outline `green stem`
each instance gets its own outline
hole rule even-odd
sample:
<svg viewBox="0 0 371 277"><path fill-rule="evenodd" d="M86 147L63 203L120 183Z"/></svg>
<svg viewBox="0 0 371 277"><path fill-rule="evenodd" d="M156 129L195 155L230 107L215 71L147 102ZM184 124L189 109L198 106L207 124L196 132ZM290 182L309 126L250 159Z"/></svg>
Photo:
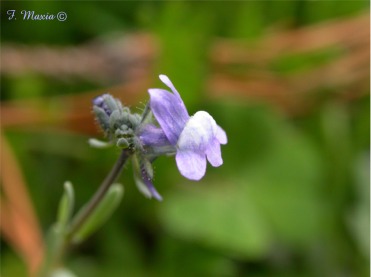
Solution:
<svg viewBox="0 0 371 277"><path fill-rule="evenodd" d="M72 221L68 230L66 237L66 243L69 244L71 239L75 233L85 222L93 212L105 195L107 191L117 178L126 162L129 157L131 156L132 152L130 149L124 149L118 159L111 171L106 177L98 189L90 200L76 216Z"/></svg>

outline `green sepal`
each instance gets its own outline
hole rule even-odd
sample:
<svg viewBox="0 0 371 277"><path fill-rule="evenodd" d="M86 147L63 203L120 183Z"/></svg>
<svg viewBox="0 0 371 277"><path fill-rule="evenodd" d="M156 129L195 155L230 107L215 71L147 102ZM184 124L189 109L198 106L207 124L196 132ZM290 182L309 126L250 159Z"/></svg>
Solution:
<svg viewBox="0 0 371 277"><path fill-rule="evenodd" d="M117 141L116 146L121 148L124 149L128 147L129 147L130 144L129 143L127 139L123 138L119 138Z"/></svg>
<svg viewBox="0 0 371 277"><path fill-rule="evenodd" d="M141 168L144 169L150 179L153 179L154 175L152 163L147 159L148 158L143 157L141 159Z"/></svg>
<svg viewBox="0 0 371 277"><path fill-rule="evenodd" d="M151 123L152 121L152 113L150 107L149 102L148 102L145 107L141 116L141 119L140 124L144 125L147 124Z"/></svg>
<svg viewBox="0 0 371 277"><path fill-rule="evenodd" d="M72 238L72 242L77 243L81 242L94 232L106 222L118 206L123 196L124 192L123 186L120 184L113 184L109 189L104 197L94 211L89 217L83 225L77 230Z"/></svg>
<svg viewBox="0 0 371 277"><path fill-rule="evenodd" d="M133 129L135 129L140 123L141 119L140 115L136 114L129 114L129 115L128 119Z"/></svg>
<svg viewBox="0 0 371 277"><path fill-rule="evenodd" d="M111 129L115 129L117 126L121 125L119 121L120 121L121 117L120 110L114 110L111 114L109 118L109 125Z"/></svg>
<svg viewBox="0 0 371 277"><path fill-rule="evenodd" d="M147 198L151 198L152 196L152 195L148 188L145 184L142 179L141 173L140 162L140 157L137 155L133 155L132 160L133 161L132 163L134 176L134 180L137 187L140 192Z"/></svg>
<svg viewBox="0 0 371 277"><path fill-rule="evenodd" d="M104 97L105 103L110 111L113 112L116 110L120 110L122 109L121 102L120 102L116 99L111 96L112 95L106 94Z"/></svg>
<svg viewBox="0 0 371 277"><path fill-rule="evenodd" d="M73 212L74 206L74 191L72 183L68 181L67 180L64 184L64 192L60 201L58 210L57 223L60 229L64 230L69 222Z"/></svg>
<svg viewBox="0 0 371 277"><path fill-rule="evenodd" d="M97 120L104 132L109 132L109 117L103 109L99 107L95 106L93 106L93 110Z"/></svg>

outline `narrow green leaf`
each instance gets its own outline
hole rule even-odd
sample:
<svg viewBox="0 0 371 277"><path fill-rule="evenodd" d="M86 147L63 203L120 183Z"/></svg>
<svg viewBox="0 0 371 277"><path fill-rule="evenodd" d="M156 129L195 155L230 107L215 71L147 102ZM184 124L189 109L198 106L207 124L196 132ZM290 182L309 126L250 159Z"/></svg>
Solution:
<svg viewBox="0 0 371 277"><path fill-rule="evenodd" d="M113 145L111 144L113 143L101 141L97 139L93 138L90 138L88 141L88 142L91 147L98 148L107 148Z"/></svg>
<svg viewBox="0 0 371 277"><path fill-rule="evenodd" d="M64 184L64 193L59 203L58 216L57 222L59 227L64 230L70 219L72 215L74 206L74 192L73 187L71 182L67 181Z"/></svg>
<svg viewBox="0 0 371 277"><path fill-rule="evenodd" d="M121 184L113 184L108 191L100 203L95 210L86 221L75 234L71 241L76 243L80 242L87 238L88 236L94 232L107 221L114 211L118 206L123 196L124 190Z"/></svg>
<svg viewBox="0 0 371 277"><path fill-rule="evenodd" d="M43 262L37 275L37 276L42 277L50 277L50 274L53 269L55 261L55 258L59 256L63 247L64 236L64 232L62 228L61 229L59 224L53 224L47 233L45 241L45 256Z"/></svg>

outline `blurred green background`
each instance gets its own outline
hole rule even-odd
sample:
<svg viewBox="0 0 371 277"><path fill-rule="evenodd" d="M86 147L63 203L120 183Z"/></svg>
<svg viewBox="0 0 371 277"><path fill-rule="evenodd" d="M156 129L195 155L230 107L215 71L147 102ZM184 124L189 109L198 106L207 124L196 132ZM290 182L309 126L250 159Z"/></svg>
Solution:
<svg viewBox="0 0 371 277"><path fill-rule="evenodd" d="M369 196L370 157L369 64L369 1L327 1L177 2L165 1L125 2L81 1L77 2L3 1L1 11L1 32L2 48L1 91L3 131L19 161L43 234L54 221L64 181L69 179L75 186L78 207L85 203L112 166L118 154L117 149L99 150L90 148L86 142L91 135L102 139L101 133L81 128L94 121L89 105L90 97L122 85L139 84L140 90L128 93L124 89L117 95L134 110L141 108L148 99L146 88L162 86L156 77L160 74L168 75L182 95L191 115L199 110L207 110L226 131L229 141L222 149L224 164L219 168L208 167L206 176L199 182L186 181L179 173L173 158L160 158L155 163L155 186L165 199L162 203L144 198L137 190L133 182L131 165L127 165L119 180L125 185L124 199L112 219L87 241L70 252L65 265L79 276L369 276L370 243ZM26 266L7 239L2 236L1 259L1 276L26 276ZM57 13L64 10L68 17L64 22L22 20L20 10L33 10L37 13ZM40 103L37 110L45 117L38 121L16 121L4 107L17 107L16 116L36 102ZM88 115L76 129L64 124L63 118L80 113ZM85 106L73 108L74 99L88 95ZM9 20L6 10L17 10L17 20ZM360 29L356 18L367 18ZM365 31L367 35L365 40L356 36ZM72 101L62 102L66 95Z"/></svg>

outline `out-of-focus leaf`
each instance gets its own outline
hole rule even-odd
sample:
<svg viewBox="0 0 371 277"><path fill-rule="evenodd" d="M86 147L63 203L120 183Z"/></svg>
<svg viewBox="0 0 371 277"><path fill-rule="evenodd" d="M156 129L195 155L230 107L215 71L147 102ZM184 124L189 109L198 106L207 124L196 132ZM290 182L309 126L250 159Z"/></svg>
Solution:
<svg viewBox="0 0 371 277"><path fill-rule="evenodd" d="M272 139L268 154L260 158L262 159L249 167L243 176L251 183L245 186L247 192L256 204L258 209L262 212L270 223L274 232L278 235L279 239L292 245L298 245L308 243L319 237L323 216L321 212L323 209L323 200L320 193L321 176L320 167L320 161L313 147L306 141L295 133L281 125L277 125L278 131Z"/></svg>
<svg viewBox="0 0 371 277"><path fill-rule="evenodd" d="M238 265L230 259L222 252L214 251L208 247L201 246L194 243L190 243L187 241L175 239L169 236L163 236L160 241L159 246L159 253L156 257L160 257L156 260L155 267L156 273L160 276L177 276L181 277L192 276L221 276L225 277L234 276L238 276ZM180 272L179 268L183 268ZM185 263L187 266L183 267Z"/></svg>
<svg viewBox="0 0 371 277"><path fill-rule="evenodd" d="M293 245L297 245L309 243L318 237L322 227L324 202L321 196L321 186L323 179L321 170L322 162L315 147L303 136L293 128L278 114L261 111L265 116L263 122L259 113L248 119L251 126L261 124L260 140L264 142L264 149L260 148L260 155L256 155L253 161L246 163L244 168L235 173L236 177L235 182L239 184L240 193L246 193L262 216L270 225L272 231L278 240ZM233 151L244 148L243 144L238 145L229 145ZM229 161L241 166L238 161L243 159L236 155L234 161ZM259 144L259 136L255 142ZM245 147L254 147L253 144Z"/></svg>
<svg viewBox="0 0 371 277"><path fill-rule="evenodd" d="M113 184L109 189L104 197L101 201L98 206L76 233L71 240L77 243L82 241L95 231L111 216L114 211L118 206L123 196L124 190L121 184Z"/></svg>
<svg viewBox="0 0 371 277"><path fill-rule="evenodd" d="M270 234L265 221L260 213L251 201L249 195L243 193L239 187L232 183L225 183L215 186L203 184L202 188L196 189L192 191L178 191L166 196L166 200L161 208L161 218L166 228L171 232L179 236L198 241L207 245L226 250L235 254L247 257L260 257L265 254L269 247L271 239Z"/></svg>
<svg viewBox="0 0 371 277"><path fill-rule="evenodd" d="M58 221L57 221L60 228L65 229L65 228L69 221L72 215L74 207L74 191L72 183L68 181L67 180L64 184L64 193L61 199L59 204L58 215Z"/></svg>
<svg viewBox="0 0 371 277"><path fill-rule="evenodd" d="M348 215L347 220L355 239L358 244L358 246L366 258L369 259L370 255L370 247L369 249L370 241L370 185L370 159L369 155L365 155L358 159L355 164L354 168L354 172L356 181L356 190L357 202L352 212Z"/></svg>

